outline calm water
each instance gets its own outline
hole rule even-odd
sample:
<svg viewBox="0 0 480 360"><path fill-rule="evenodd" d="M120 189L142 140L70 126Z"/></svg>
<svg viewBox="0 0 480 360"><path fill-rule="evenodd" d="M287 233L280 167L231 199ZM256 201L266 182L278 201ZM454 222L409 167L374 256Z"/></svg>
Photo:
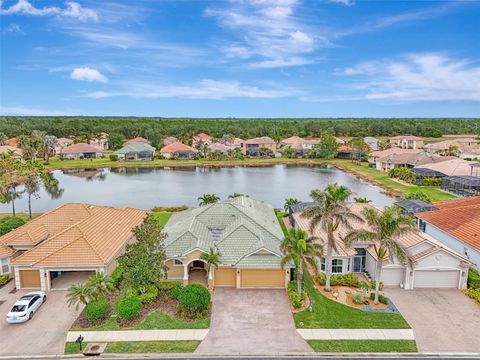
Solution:
<svg viewBox="0 0 480 360"><path fill-rule="evenodd" d="M213 168L200 167L168 169L162 168L137 168L103 169L84 171L73 170L65 171L57 170L53 174L59 181L60 187L64 189L62 196L58 199L52 199L42 190L38 199L32 199L32 211L37 212L45 212L67 202L80 202L119 207L128 206L149 209L155 206L177 206L181 205L194 206L198 204L197 198L206 193L215 193L223 199L235 192L247 194L251 197L268 202L277 207L283 207L285 197L292 197L306 201L310 201L309 194L312 189L323 189L329 183L335 182L348 187L353 191L355 197L366 197L379 207L391 205L394 200L382 193L382 189L360 180L349 174L334 168L277 165L265 167L235 167ZM26 212L28 208L25 194L22 199L16 201L17 210ZM0 212L10 212L10 205L0 204Z"/></svg>

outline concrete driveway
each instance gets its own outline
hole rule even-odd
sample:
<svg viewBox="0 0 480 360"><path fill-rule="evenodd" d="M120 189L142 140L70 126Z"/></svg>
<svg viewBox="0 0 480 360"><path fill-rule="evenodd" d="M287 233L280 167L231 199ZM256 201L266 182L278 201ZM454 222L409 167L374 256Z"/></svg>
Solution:
<svg viewBox="0 0 480 360"><path fill-rule="evenodd" d="M275 353L312 352L312 350L296 331L286 292L282 290L246 290L217 288L214 292L213 299L212 316L210 330L204 341L200 344L196 351L198 353L262 354Z"/></svg>
<svg viewBox="0 0 480 360"><path fill-rule="evenodd" d="M28 290L20 290L13 294L9 293L14 287L14 281L10 281L7 285L0 289L0 301L6 301L0 305L0 356L27 355L54 355L63 354L67 331L82 309L77 310L67 307L65 299L66 291L55 291L47 292L47 300L35 314L32 320L19 324L8 324L5 319L6 315L16 301L23 295L29 292Z"/></svg>
<svg viewBox="0 0 480 360"><path fill-rule="evenodd" d="M480 339L479 335L480 323L480 304L476 303L458 290L425 289L408 291L400 289L387 289L385 294L391 298L409 324L413 328L419 352L480 352Z"/></svg>

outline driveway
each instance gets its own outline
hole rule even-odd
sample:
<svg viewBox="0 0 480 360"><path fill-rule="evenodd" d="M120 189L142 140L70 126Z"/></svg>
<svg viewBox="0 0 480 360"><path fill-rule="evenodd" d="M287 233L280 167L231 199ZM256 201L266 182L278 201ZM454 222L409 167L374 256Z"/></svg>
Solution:
<svg viewBox="0 0 480 360"><path fill-rule="evenodd" d="M63 354L67 331L81 310L77 310L67 307L65 299L66 291L55 291L47 292L47 300L34 315L33 319L21 324L8 324L5 319L6 315L14 303L23 295L29 292L28 290L20 290L13 294L9 293L14 287L14 281L10 281L7 285L0 289L0 301L6 301L0 305L0 356L25 355L54 355Z"/></svg>
<svg viewBox="0 0 480 360"><path fill-rule="evenodd" d="M278 353L312 352L312 350L296 331L286 292L282 290L246 290L216 288L214 292L211 324L209 333L196 350L197 353L230 353L255 354Z"/></svg>
<svg viewBox="0 0 480 360"><path fill-rule="evenodd" d="M480 349L480 338L478 334L480 327L480 304L476 303L458 290L447 290L427 289L406 291L401 289L387 289L385 294L391 298L402 314L414 330L418 348L420 352L473 352L478 353Z"/></svg>

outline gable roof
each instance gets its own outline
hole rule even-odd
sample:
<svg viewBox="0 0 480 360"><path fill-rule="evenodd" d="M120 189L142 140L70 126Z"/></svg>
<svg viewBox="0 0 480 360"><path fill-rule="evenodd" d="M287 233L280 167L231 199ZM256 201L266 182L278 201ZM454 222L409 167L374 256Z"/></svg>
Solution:
<svg viewBox="0 0 480 360"><path fill-rule="evenodd" d="M472 174L472 169L471 165L477 162L471 162L458 158L451 158L444 161L438 163L434 163L419 165L418 168L424 168L440 172L448 176L468 176Z"/></svg>
<svg viewBox="0 0 480 360"><path fill-rule="evenodd" d="M431 155L426 153L422 151L418 153L405 153L395 154L389 155L376 160L381 163L400 164L407 164L413 166L417 166L427 164L440 163L454 158L452 157L441 156Z"/></svg>
<svg viewBox="0 0 480 360"><path fill-rule="evenodd" d="M300 150L304 148L302 147L307 144L319 144L319 140L317 139L304 139L300 137L296 136L294 136L281 140L281 144L284 145L292 147L294 149Z"/></svg>
<svg viewBox="0 0 480 360"><path fill-rule="evenodd" d="M68 154L87 153L100 153L101 151L97 148L93 146L86 143L76 143L78 144L73 144L62 149L61 152L64 154Z"/></svg>
<svg viewBox="0 0 480 360"><path fill-rule="evenodd" d="M170 136L163 139L163 144L165 145L169 145L176 142L180 142L179 141L176 137Z"/></svg>
<svg viewBox="0 0 480 360"><path fill-rule="evenodd" d="M387 149L374 151L370 153L370 156L374 158L382 158L390 155L399 154L416 154L421 152L421 150L419 149L404 149L396 147L395 147Z"/></svg>
<svg viewBox="0 0 480 360"><path fill-rule="evenodd" d="M128 144L135 143L139 142L148 144L152 143L149 140L142 137L136 137L131 139L130 139L125 142L124 145Z"/></svg>
<svg viewBox="0 0 480 360"><path fill-rule="evenodd" d="M115 152L114 154L123 154L139 152L155 152L155 148L149 144L141 142L134 142L136 143L131 143L127 144L120 149L116 151Z"/></svg>
<svg viewBox="0 0 480 360"><path fill-rule="evenodd" d="M38 233L48 236L40 244L16 257L12 261L12 265L51 266L57 266L108 265L115 257L130 238L133 228L142 223L147 214L144 210L129 208L116 209L111 207L82 204L67 204L62 207L63 213L55 210L42 215L43 219L40 224L36 223L36 227L29 227L35 232L38 227ZM48 228L54 226L57 221L61 219L63 229L52 235L48 234ZM69 219L67 215L73 215L78 211L81 215L75 220Z"/></svg>
<svg viewBox="0 0 480 360"><path fill-rule="evenodd" d="M202 140L209 140L213 138L211 136L207 134L202 132L202 133L197 134L192 137L195 138Z"/></svg>
<svg viewBox="0 0 480 360"><path fill-rule="evenodd" d="M476 196L467 198L442 202L437 202L433 204L439 210L417 213L415 216L433 225L441 230L475 248L480 250L480 196Z"/></svg>
<svg viewBox="0 0 480 360"><path fill-rule="evenodd" d="M400 135L398 136L392 137L391 140L403 140L414 141L418 141L423 140L423 138L412 135Z"/></svg>
<svg viewBox="0 0 480 360"><path fill-rule="evenodd" d="M168 258L181 257L195 249L208 252L211 247L215 247L221 255L221 261L222 265L257 267L279 267L282 254L280 248L280 244L283 238L283 233L271 205L249 198L241 196L233 199L226 200L174 214L169 220L164 229L167 236L165 240L165 248ZM267 254L255 254L262 250L266 250Z"/></svg>
<svg viewBox="0 0 480 360"><path fill-rule="evenodd" d="M166 153L185 152L198 152L198 150L192 147L179 142L176 142L169 145L163 147L160 151L162 153Z"/></svg>
<svg viewBox="0 0 480 360"><path fill-rule="evenodd" d="M246 140L244 143L247 144L274 144L276 143L272 138L265 136L261 137L259 137Z"/></svg>

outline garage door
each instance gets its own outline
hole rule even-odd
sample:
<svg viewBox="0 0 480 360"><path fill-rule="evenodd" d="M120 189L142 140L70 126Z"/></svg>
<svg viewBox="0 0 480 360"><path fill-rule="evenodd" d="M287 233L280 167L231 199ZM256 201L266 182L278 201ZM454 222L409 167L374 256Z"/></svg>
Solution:
<svg viewBox="0 0 480 360"><path fill-rule="evenodd" d="M414 288L458 288L459 279L460 271L446 271L424 270L418 270L414 272Z"/></svg>
<svg viewBox="0 0 480 360"><path fill-rule="evenodd" d="M381 280L385 286L399 286L400 283L404 283L404 277L405 269L401 268L390 269L387 268L382 270L381 276Z"/></svg>
<svg viewBox="0 0 480 360"><path fill-rule="evenodd" d="M21 270L19 271L20 277L20 282L21 288L39 288L41 287L40 280L40 274L39 270Z"/></svg>
<svg viewBox="0 0 480 360"><path fill-rule="evenodd" d="M241 288L285 288L285 270L267 269L241 269Z"/></svg>
<svg viewBox="0 0 480 360"><path fill-rule="evenodd" d="M236 269L230 268L217 268L215 271L214 278L215 282L215 286L226 286L235 287L236 285Z"/></svg>

